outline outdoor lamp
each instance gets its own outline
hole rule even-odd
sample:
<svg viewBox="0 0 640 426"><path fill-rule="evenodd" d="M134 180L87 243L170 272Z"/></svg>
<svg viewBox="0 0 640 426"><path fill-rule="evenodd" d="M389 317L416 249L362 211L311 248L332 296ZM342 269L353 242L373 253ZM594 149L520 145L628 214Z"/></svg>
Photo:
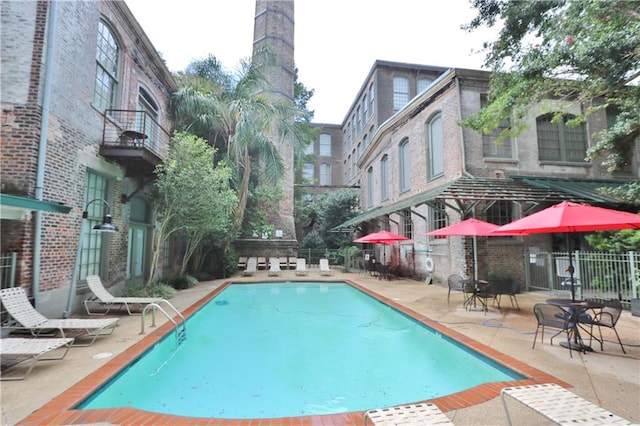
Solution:
<svg viewBox="0 0 640 426"><path fill-rule="evenodd" d="M87 203L82 214L82 221L79 240L77 250L68 297L66 309L64 313L64 318L69 318L71 313L73 301L77 286L77 279L84 237L86 230L86 220L88 217L88 210L91 204L98 202L102 202L104 211L102 223L96 224L92 229L97 232L114 233L118 231L118 228L112 222L112 217L110 214L110 206L108 202L102 199L94 199Z"/></svg>

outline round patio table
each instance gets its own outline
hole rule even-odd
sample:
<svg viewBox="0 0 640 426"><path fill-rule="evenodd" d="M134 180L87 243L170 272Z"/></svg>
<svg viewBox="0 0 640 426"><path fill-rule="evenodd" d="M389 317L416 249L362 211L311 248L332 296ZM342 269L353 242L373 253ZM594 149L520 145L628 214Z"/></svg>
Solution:
<svg viewBox="0 0 640 426"><path fill-rule="evenodd" d="M586 311L590 309L600 309L604 307L604 305L590 301L583 301L560 298L555 298L553 299L547 299L546 303L562 308L567 314L572 325L572 329L571 333L573 337L573 342L559 342L562 347L568 348L586 353L588 351L593 351L592 347L585 344L580 333L580 329L579 324L581 315L585 314Z"/></svg>

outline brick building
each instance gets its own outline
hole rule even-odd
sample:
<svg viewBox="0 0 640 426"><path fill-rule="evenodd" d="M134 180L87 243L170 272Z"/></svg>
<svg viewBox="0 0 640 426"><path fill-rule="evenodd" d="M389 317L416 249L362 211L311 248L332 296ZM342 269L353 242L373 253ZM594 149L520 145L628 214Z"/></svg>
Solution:
<svg viewBox="0 0 640 426"><path fill-rule="evenodd" d="M72 309L86 296L85 276L98 273L107 285L121 285L127 282L137 282L162 272L149 270L150 243L153 212L146 192L155 167L167 153L169 140L168 101L177 84L124 1L93 1L87 2L11 1L2 3L1 14L1 149L3 230L13 224L21 230L13 239L3 241L3 251L18 252L17 285L28 288L37 308L47 316L58 317L64 313L69 299ZM89 231L83 235L81 250L77 251L84 209L88 216L84 227L90 230L108 213L120 231L108 234ZM78 266L77 292L68 297L76 262ZM166 246L163 268L172 267L171 248ZM64 209L48 208L58 203L68 207ZM16 195L19 202L14 203L8 193Z"/></svg>
<svg viewBox="0 0 640 426"><path fill-rule="evenodd" d="M595 113L585 125L570 128L563 123L552 123L550 114L557 111L578 112L579 105L561 101L550 101L531 111L527 129L516 138L508 139L500 145L495 145L495 135L482 136L473 130L461 127L458 123L478 111L486 100L489 72L376 61L360 89L342 124L343 146L343 183L361 187L361 214L341 227L349 229L358 226L366 232L387 229L410 238L394 246L376 247L378 251L385 250L387 261L407 272L423 276L430 271L436 281L443 282L451 272L472 277L471 238L428 239L424 234L471 216L501 225L539 208L565 200L622 208L630 207L596 191L600 187L613 187L639 179L640 143L631 152L631 166L625 171L610 173L596 161L586 163L584 159L596 133L610 123L612 111ZM487 276L489 265L512 271L522 279L524 242L521 237L480 238L477 253L480 276ZM549 250L561 250L563 242L549 235L527 236L527 245Z"/></svg>

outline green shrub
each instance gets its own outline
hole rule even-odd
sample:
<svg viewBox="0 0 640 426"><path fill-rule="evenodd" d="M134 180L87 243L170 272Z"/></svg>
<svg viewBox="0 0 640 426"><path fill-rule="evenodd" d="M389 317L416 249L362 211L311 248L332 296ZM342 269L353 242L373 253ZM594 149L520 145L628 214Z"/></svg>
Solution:
<svg viewBox="0 0 640 426"><path fill-rule="evenodd" d="M142 285L132 285L126 286L123 295L125 297L158 297L166 299L173 297L176 291L173 287L162 282L156 282L149 287L145 287Z"/></svg>
<svg viewBox="0 0 640 426"><path fill-rule="evenodd" d="M198 284L198 280L197 279L187 274L182 275L178 275L166 277L163 281L165 282L170 286L177 290L179 290L191 288Z"/></svg>
<svg viewBox="0 0 640 426"><path fill-rule="evenodd" d="M223 277L225 278L229 277L233 275L237 272L238 254L234 248L230 247L224 252L223 261Z"/></svg>

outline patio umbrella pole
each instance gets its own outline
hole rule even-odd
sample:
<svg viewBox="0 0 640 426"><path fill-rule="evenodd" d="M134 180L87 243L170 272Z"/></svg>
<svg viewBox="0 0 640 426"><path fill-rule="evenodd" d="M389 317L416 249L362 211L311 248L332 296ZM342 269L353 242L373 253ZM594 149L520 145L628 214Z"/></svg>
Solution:
<svg viewBox="0 0 640 426"><path fill-rule="evenodd" d="M569 258L569 262L568 271L570 275L570 285L571 297L572 301L575 301L575 297L574 276L574 268L572 260L572 254L571 240L568 233L565 233L565 238L568 251Z"/></svg>

